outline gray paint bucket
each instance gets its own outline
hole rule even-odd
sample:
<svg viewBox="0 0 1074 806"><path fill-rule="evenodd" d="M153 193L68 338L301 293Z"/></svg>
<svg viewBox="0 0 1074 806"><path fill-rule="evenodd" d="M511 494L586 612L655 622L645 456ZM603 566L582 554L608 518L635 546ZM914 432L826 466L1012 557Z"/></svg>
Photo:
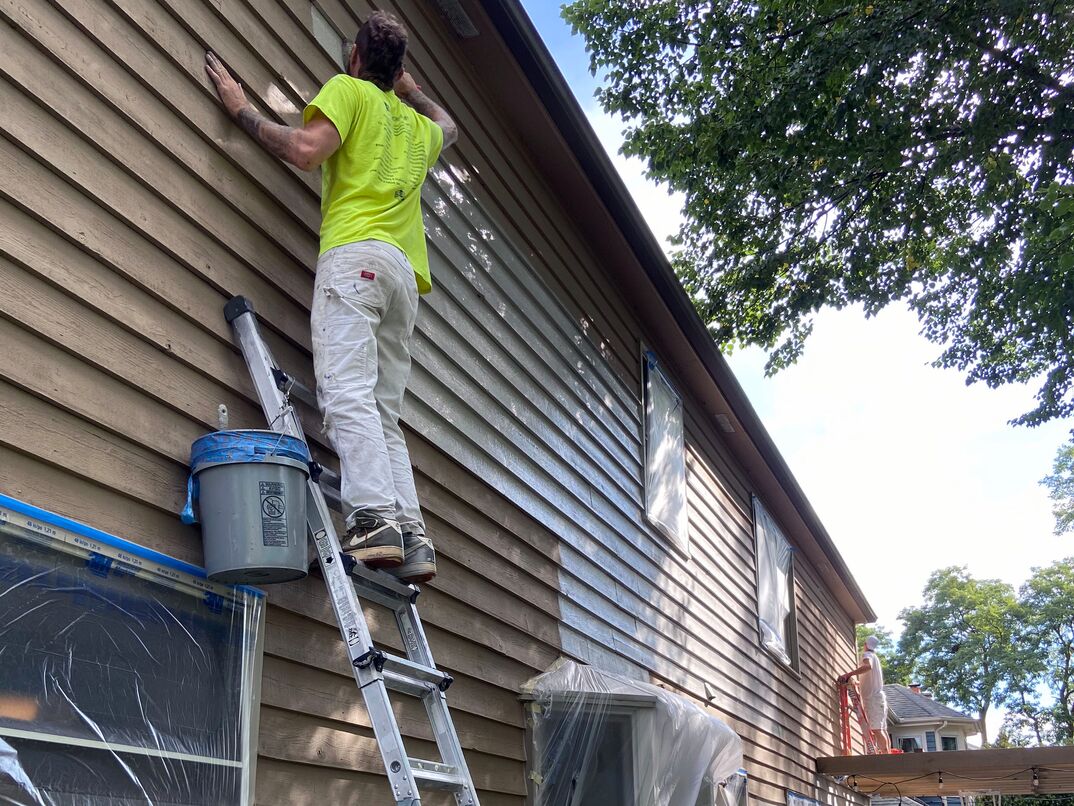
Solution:
<svg viewBox="0 0 1074 806"><path fill-rule="evenodd" d="M273 431L243 430L216 432L197 439L191 449L192 483L202 530L205 568L210 579L222 583L259 585L285 582L303 578L307 575L306 500L309 454L303 441Z"/></svg>

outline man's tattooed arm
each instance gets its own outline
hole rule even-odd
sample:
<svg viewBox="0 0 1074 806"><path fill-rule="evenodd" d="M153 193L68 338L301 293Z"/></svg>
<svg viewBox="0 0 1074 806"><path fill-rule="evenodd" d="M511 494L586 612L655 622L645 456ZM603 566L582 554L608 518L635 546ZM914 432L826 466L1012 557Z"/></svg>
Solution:
<svg viewBox="0 0 1074 806"><path fill-rule="evenodd" d="M337 150L341 142L340 137L332 122L318 113L301 129L275 123L260 114L247 100L243 90L216 56L210 52L206 54L206 70L227 113L245 131L269 153L303 170L313 170Z"/></svg>
<svg viewBox="0 0 1074 806"><path fill-rule="evenodd" d="M298 165L296 158L296 146L298 130L288 126L274 123L256 111L254 107L248 104L240 109L235 119L238 125L271 154L285 161Z"/></svg>
<svg viewBox="0 0 1074 806"><path fill-rule="evenodd" d="M440 126L443 131L443 148L447 148L456 142L458 137L458 131L455 123L445 110L421 92L408 72L404 72L396 82L394 88L398 97L421 114L427 117Z"/></svg>

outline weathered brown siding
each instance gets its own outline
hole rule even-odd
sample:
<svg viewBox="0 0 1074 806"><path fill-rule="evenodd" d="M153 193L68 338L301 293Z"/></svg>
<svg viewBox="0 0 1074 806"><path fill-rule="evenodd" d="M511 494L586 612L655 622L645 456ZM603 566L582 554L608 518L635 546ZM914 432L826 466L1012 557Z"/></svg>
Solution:
<svg viewBox="0 0 1074 806"><path fill-rule="evenodd" d="M837 752L832 677L853 662L853 623L806 559L795 561L801 674L785 670L759 647L750 496L753 486L695 400L686 399L691 556L673 549L644 521L639 346L649 338L616 289L615 266L603 266L497 110L506 99L488 97L431 2L377 3L401 15L412 30L412 68L460 122L462 141L441 160L423 193L436 289L422 309L406 421L421 497L441 554L441 575L423 596L422 609L434 653L458 681L449 695L484 804L522 804L526 792L519 684L564 653L664 684L711 705L746 739L752 796L781 804L786 788L817 795L812 758ZM178 523L191 440L215 425L217 403L228 404L234 427L262 425L249 382L220 311L228 297L241 292L255 300L278 360L310 380L308 314L315 258L319 182L268 157L223 117L203 71L204 50L211 48L237 73L252 101L288 123L335 68L332 54L315 39L308 0L0 0L0 123L0 491L190 561L201 558L197 532ZM310 581L269 589L257 798L263 804L382 802L380 763L321 587ZM320 11L341 31L351 35L369 4L318 0ZM416 703L401 704L404 733L430 738ZM398 649L394 626L371 609L374 637ZM308 431L318 434L318 416L304 411Z"/></svg>

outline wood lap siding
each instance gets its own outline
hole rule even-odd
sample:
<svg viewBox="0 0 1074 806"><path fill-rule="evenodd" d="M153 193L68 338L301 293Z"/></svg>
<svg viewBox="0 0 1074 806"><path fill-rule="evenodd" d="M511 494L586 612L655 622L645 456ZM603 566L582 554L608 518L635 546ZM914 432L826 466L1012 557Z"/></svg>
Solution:
<svg viewBox="0 0 1074 806"><path fill-rule="evenodd" d="M190 32L193 25L220 26L210 4L176 4L174 16L161 3L5 3L0 85L7 110L0 145L0 217L0 489L187 560L200 561L197 532L177 522L191 440L213 426L217 402L227 402L236 425L261 425L246 373L219 310L231 293L249 293L269 325L268 337L278 356L308 380L308 302L316 253L317 183L268 159L224 119L202 83L203 44ZM524 520L481 503L446 455L415 444L420 489L443 554L443 582L426 593L423 612L437 657L458 679L450 700L485 803L521 803L524 795L523 728L517 686L556 658L555 543L531 535ZM352 768L372 774L380 767L320 584L305 582L271 591L262 716L259 803L304 803ZM415 740L412 752L431 754L429 729L415 700L400 703L401 725ZM383 778L357 775L334 802L376 802L383 794ZM233 31L231 39L254 75L272 40L266 31L248 45ZM393 625L371 612L374 636L400 651ZM272 775L280 769L302 786L280 786ZM317 432L317 415L304 411L308 431Z"/></svg>
<svg viewBox="0 0 1074 806"><path fill-rule="evenodd" d="M442 158L422 193L436 291L426 299L415 337L413 381L404 414L421 498L442 556L441 577L423 594L422 613L436 657L458 679L449 698L485 805L523 804L525 798L524 727L517 687L560 655L566 635L701 702L712 687L714 709L744 737L753 796L782 803L782 788L814 792L813 757L836 753L833 675L853 665L852 623L804 557L795 557L801 676L792 676L759 648L749 480L691 400L686 400L691 557L675 552L645 523L641 436L639 326L512 132L504 127L432 3L376 4L400 15L412 30L411 64L461 124L461 143ZM269 158L223 117L203 73L204 50L211 47L236 71L252 101L282 121L294 123L304 103L334 71L334 57L314 39L308 0L231 0L223 6L208 0L0 0L0 100L5 105L0 146L0 490L189 561L201 560L197 531L178 523L191 440L215 426L217 403L227 403L235 427L263 425L247 374L219 310L231 294L253 298L276 356L309 383L309 305L317 246L319 181ZM381 803L385 779L320 582L270 587L257 789L259 804ZM349 37L370 8L366 3L319 0L324 17ZM421 708L404 700L397 709L414 754L432 753ZM375 608L369 612L375 639L399 651L395 627ZM328 462L316 412L303 410L316 454Z"/></svg>

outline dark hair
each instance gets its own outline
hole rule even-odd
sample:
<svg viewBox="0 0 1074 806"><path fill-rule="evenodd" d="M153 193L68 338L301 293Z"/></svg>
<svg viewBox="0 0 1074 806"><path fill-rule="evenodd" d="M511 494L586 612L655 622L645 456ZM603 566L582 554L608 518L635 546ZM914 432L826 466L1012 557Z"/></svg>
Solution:
<svg viewBox="0 0 1074 806"><path fill-rule="evenodd" d="M355 42L361 62L359 77L371 81L383 89L390 89L401 69L406 51L408 39L407 31L396 18L382 11L377 11L368 18L358 31Z"/></svg>

